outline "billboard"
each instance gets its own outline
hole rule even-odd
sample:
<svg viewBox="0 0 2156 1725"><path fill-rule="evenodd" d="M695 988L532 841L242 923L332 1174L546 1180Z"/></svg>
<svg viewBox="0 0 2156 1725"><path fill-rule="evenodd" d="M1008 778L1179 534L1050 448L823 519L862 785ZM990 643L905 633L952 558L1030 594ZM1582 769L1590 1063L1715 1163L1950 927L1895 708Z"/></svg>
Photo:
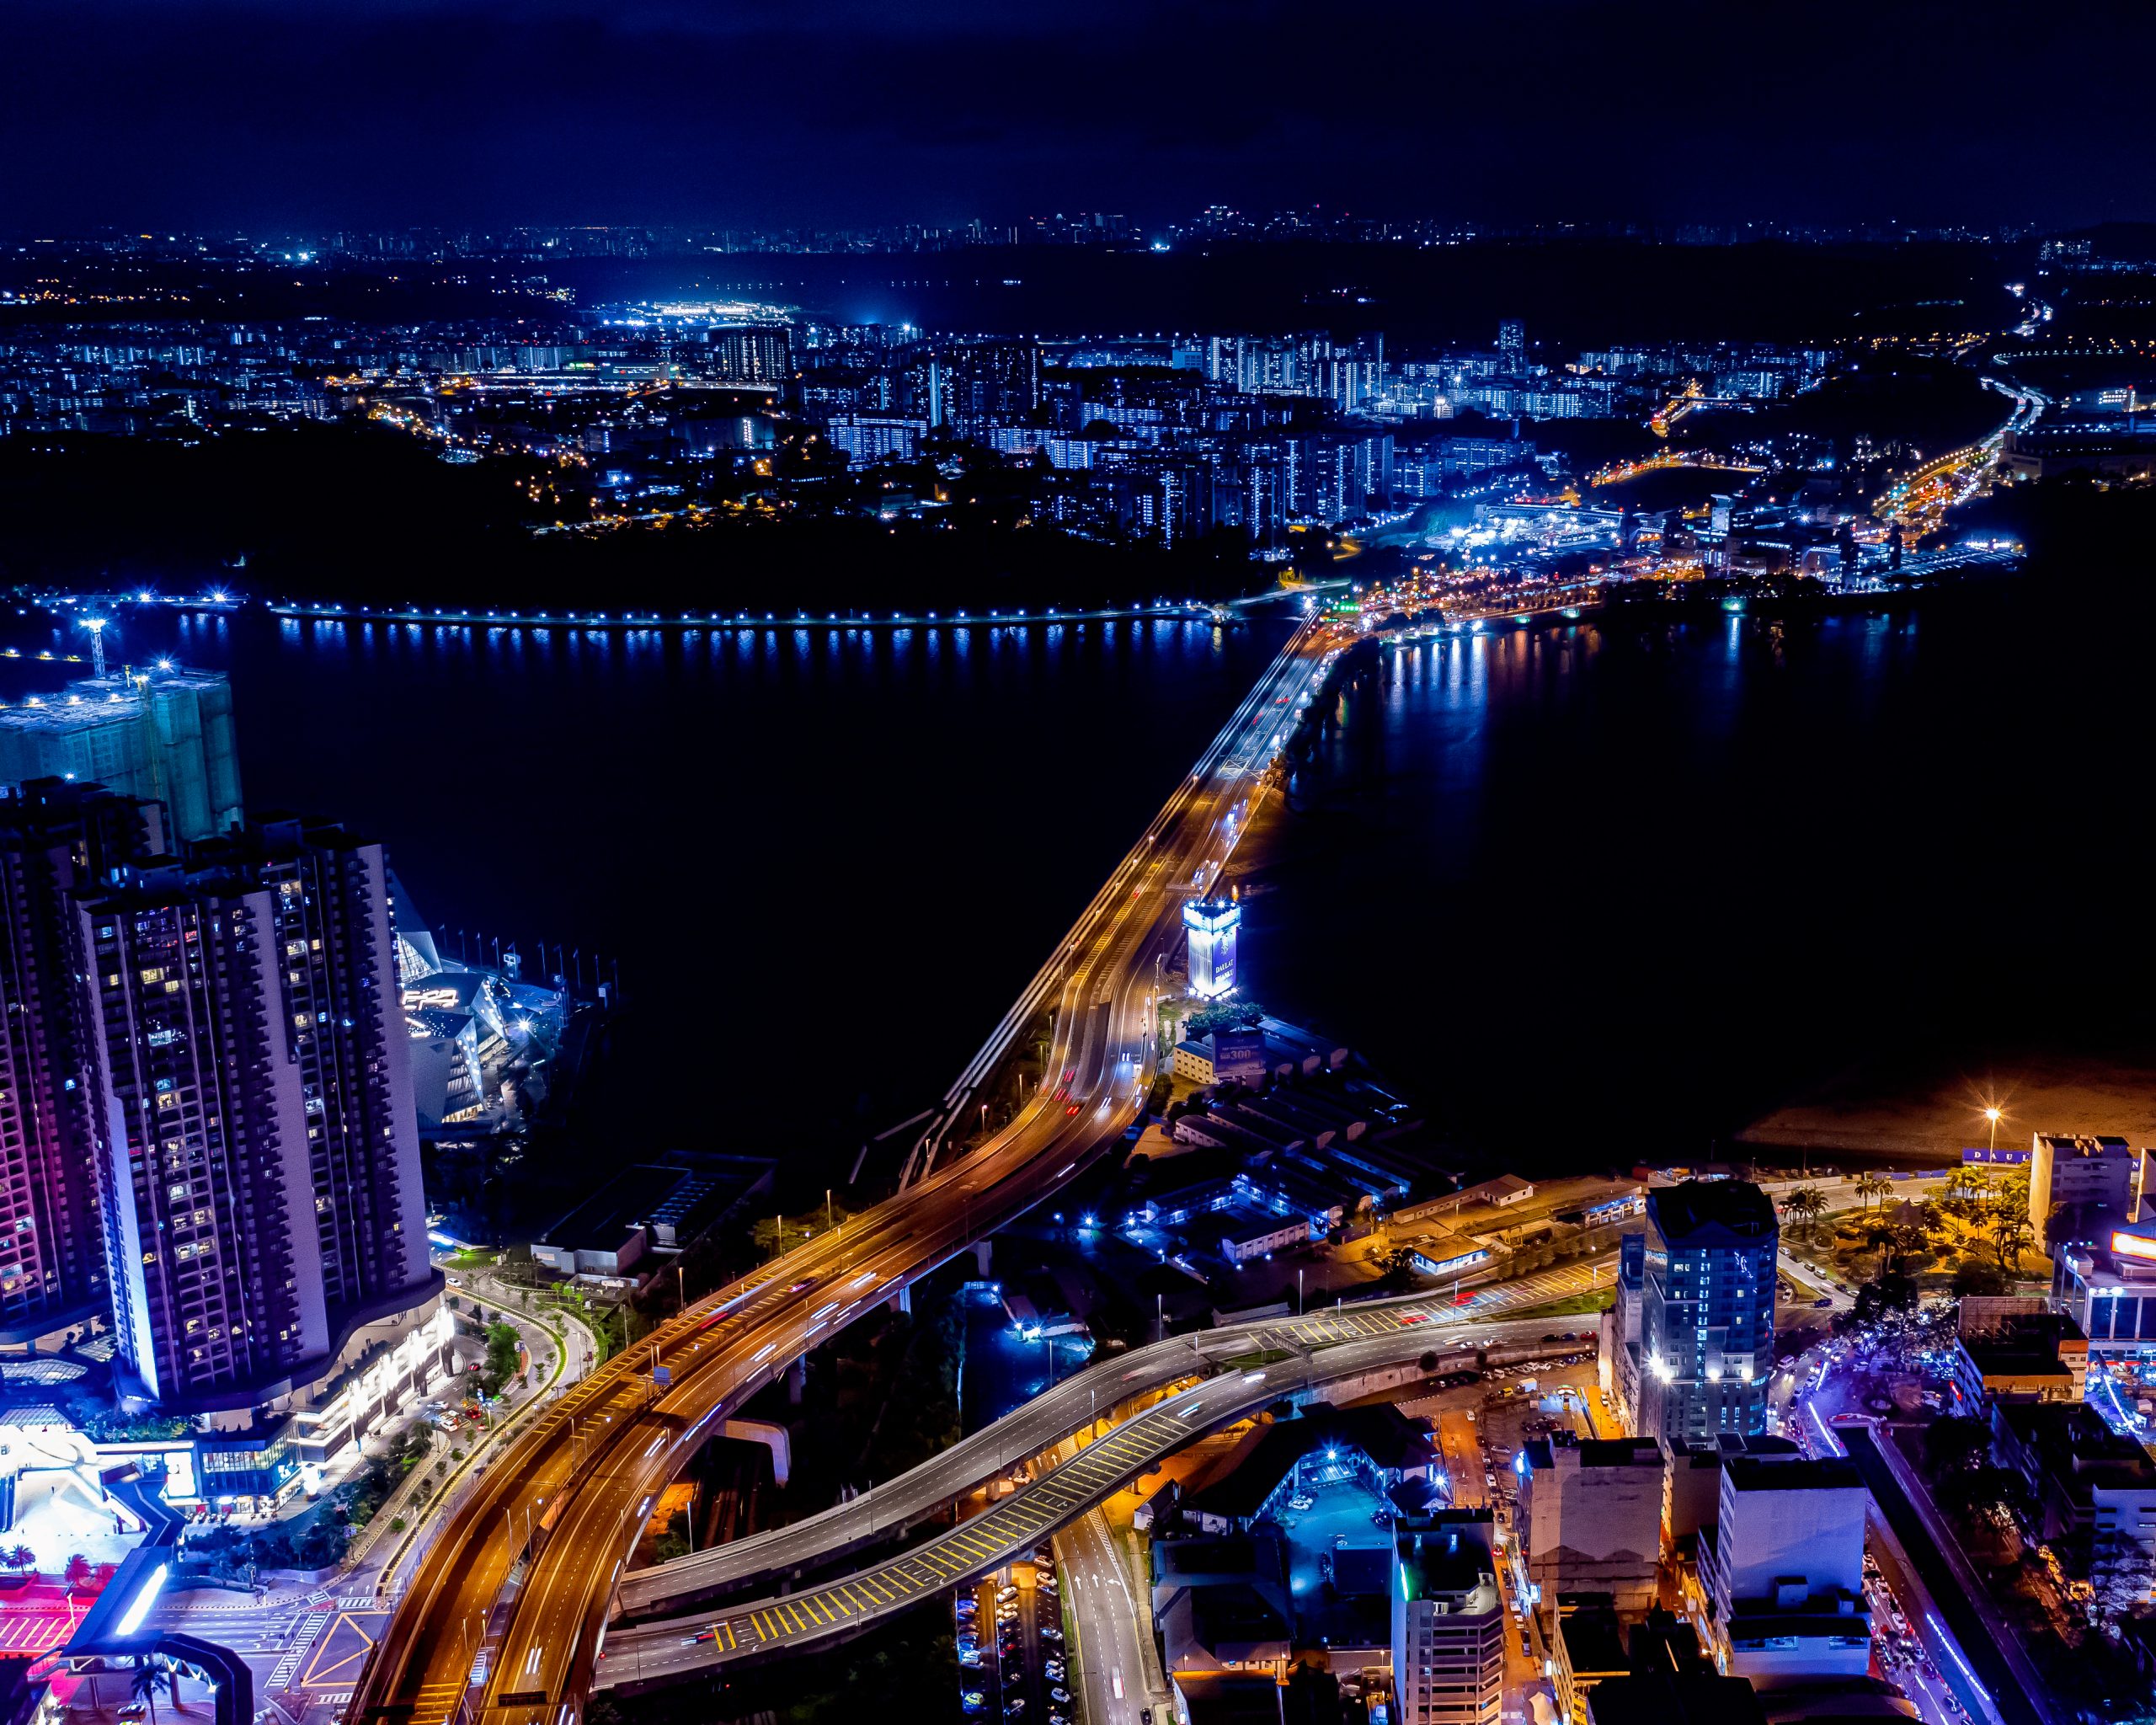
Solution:
<svg viewBox="0 0 2156 1725"><path fill-rule="evenodd" d="M1965 1164L1978 1164L1986 1163L2015 1165L2026 1165L2032 1160L2033 1151L2030 1149L1977 1148L1963 1148L1961 1158Z"/></svg>
<svg viewBox="0 0 2156 1725"><path fill-rule="evenodd" d="M1262 1082L1268 1067L1265 1037L1259 1029L1217 1031L1213 1037L1214 1079L1234 1080L1251 1083Z"/></svg>

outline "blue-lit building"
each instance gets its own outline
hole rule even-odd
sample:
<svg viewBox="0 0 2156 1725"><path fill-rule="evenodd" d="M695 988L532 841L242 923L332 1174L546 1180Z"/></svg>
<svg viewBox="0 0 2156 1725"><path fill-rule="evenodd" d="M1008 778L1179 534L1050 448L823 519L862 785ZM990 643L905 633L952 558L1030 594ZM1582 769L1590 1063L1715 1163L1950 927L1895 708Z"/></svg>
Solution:
<svg viewBox="0 0 2156 1725"><path fill-rule="evenodd" d="M1241 918L1240 905L1232 900L1195 900L1185 905L1183 914L1188 943L1187 970L1191 993L1205 999L1219 998L1232 991L1236 985L1237 932Z"/></svg>
<svg viewBox="0 0 2156 1725"><path fill-rule="evenodd" d="M1758 1434L1765 1429L1767 1381L1772 1361L1779 1227L1771 1202L1754 1184L1734 1181L1689 1181L1649 1193L1645 1235L1627 1236L1620 1263L1619 1306L1626 1315L1620 1343L1634 1355L1624 1376L1635 1388L1636 1430L1674 1442L1707 1442L1721 1434Z"/></svg>
<svg viewBox="0 0 2156 1725"><path fill-rule="evenodd" d="M190 842L221 835L243 820L231 686L223 673L161 667L77 680L56 694L0 707L0 782L18 783L45 777L103 786L115 793L163 804L166 838Z"/></svg>

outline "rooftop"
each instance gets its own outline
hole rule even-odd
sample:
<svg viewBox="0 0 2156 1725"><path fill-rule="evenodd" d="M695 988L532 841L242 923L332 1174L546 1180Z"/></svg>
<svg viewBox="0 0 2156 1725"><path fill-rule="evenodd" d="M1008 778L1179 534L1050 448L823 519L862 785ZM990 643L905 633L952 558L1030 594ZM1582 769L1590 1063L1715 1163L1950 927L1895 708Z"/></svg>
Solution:
<svg viewBox="0 0 2156 1725"><path fill-rule="evenodd" d="M1631 1667L1611 1594L1592 1593L1558 1594L1558 1634L1564 1646L1566 1660L1575 1674L1628 1674Z"/></svg>
<svg viewBox="0 0 2156 1725"><path fill-rule="evenodd" d="M1758 1694L1747 1679L1710 1674L1655 1675L1605 1678L1586 1697L1590 1725L1765 1725L1765 1717Z"/></svg>
<svg viewBox="0 0 2156 1725"><path fill-rule="evenodd" d="M2036 1146L2056 1158L2108 1159L2130 1157L2133 1152L2127 1139L2114 1135L2100 1135L2036 1134Z"/></svg>
<svg viewBox="0 0 2156 1725"><path fill-rule="evenodd" d="M1445 1598L1455 1611L1476 1612L1494 1609L1501 1603L1495 1583L1496 1565L1490 1549L1492 1524L1486 1511L1477 1514L1439 1514L1428 1528L1403 1530L1396 1540L1403 1594L1409 1599Z"/></svg>
<svg viewBox="0 0 2156 1725"><path fill-rule="evenodd" d="M1724 1462L1725 1474L1737 1491L1776 1491L1863 1489L1864 1481L1854 1461L1845 1457L1790 1459L1748 1454L1728 1456Z"/></svg>
<svg viewBox="0 0 2156 1725"><path fill-rule="evenodd" d="M1303 1456L1326 1446L1348 1446L1360 1451L1379 1467L1395 1471L1430 1466L1436 1456L1426 1429L1388 1403L1341 1411L1319 1402L1305 1410L1300 1417L1275 1422L1258 1433L1253 1444L1239 1450L1232 1471L1201 1486L1184 1500L1189 1511L1240 1519L1256 1515Z"/></svg>
<svg viewBox="0 0 2156 1725"><path fill-rule="evenodd" d="M2047 1474L2067 1487L2083 1484L2115 1489L2156 1486L2156 1465L2137 1441L2112 1430L2094 1407L2086 1402L2001 1403L1994 1407L1994 1418L2035 1453Z"/></svg>
<svg viewBox="0 0 2156 1725"><path fill-rule="evenodd" d="M739 1197L769 1166L744 1160L742 1178L730 1183L700 1170L675 1165L642 1164L630 1167L547 1229L538 1243L571 1249L611 1251L616 1249L633 1230L654 1222L672 1221L679 1225L687 1212L711 1206L713 1214L733 1197ZM691 1185L702 1187L686 1204L676 1202Z"/></svg>
<svg viewBox="0 0 2156 1725"><path fill-rule="evenodd" d="M1779 1229L1772 1203L1754 1183L1737 1180L1687 1181L1677 1185L1653 1189L1647 1197L1647 1210L1657 1230L1668 1242L1749 1244L1774 1238Z"/></svg>

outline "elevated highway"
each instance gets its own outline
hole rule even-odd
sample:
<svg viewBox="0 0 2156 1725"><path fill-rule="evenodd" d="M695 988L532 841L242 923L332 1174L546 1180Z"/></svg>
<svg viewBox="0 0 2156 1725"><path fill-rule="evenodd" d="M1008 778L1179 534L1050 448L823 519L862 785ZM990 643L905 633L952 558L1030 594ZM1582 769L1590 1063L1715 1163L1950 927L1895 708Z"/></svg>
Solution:
<svg viewBox="0 0 2156 1725"><path fill-rule="evenodd" d="M851 1500L793 1524L624 1574L616 1592L619 1609L630 1618L679 1611L756 1586L790 1584L866 1545L885 1542L943 1513L953 1501L1102 1421L1118 1423L1177 1386L1210 1376L1224 1361L1270 1350L1310 1350L1329 1371L1331 1351L1341 1345L1390 1337L1406 1328L1439 1338L1422 1346L1460 1347L1487 1335L1512 1339L1520 1327L1504 1313L1549 1300L1546 1291L1516 1283L1480 1289L1461 1303L1423 1294L1369 1301L1182 1336L1114 1355L1065 1381L915 1468ZM1536 1333L1567 1321L1534 1321Z"/></svg>
<svg viewBox="0 0 2156 1725"><path fill-rule="evenodd" d="M1326 1384L1417 1361L1426 1352L1444 1356L1473 1349L1490 1321L1435 1328L1427 1306L1369 1315L1374 1332L1314 1346L1278 1322L1266 1333L1238 1332L1252 1346L1238 1358L1267 1361L1244 1368L1218 1361L1214 1375L1127 1418L995 1506L892 1557L821 1587L609 1632L598 1687L625 1687L664 1683L720 1667L800 1653L858 1634L875 1623L1023 1556L1195 1438ZM1499 1333L1517 1340L1545 1320L1510 1320Z"/></svg>
<svg viewBox="0 0 2156 1725"><path fill-rule="evenodd" d="M713 1423L849 1321L1065 1187L1135 1118L1155 1073L1154 977L1182 937L1181 908L1192 892L1212 885L1262 794L1260 778L1328 663L1306 624L1294 637L1115 871L984 1052L996 1057L1046 1004L1056 1007L1049 1065L1065 1079L1041 1088L1009 1126L963 1155L941 1140L921 1146L918 1177L896 1196L686 1310L579 1384L493 1463L427 1545L355 1690L347 1719L390 1725L573 1725L589 1689L613 1590L651 1499L706 1439ZM995 1064L991 1058L969 1070L972 1089Z"/></svg>

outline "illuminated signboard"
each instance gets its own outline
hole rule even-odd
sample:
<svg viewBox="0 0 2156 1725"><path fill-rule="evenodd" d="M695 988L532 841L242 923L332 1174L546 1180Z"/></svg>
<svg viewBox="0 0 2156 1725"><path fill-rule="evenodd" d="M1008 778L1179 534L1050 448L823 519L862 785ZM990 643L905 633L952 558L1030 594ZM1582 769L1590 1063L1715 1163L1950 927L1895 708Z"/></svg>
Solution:
<svg viewBox="0 0 2156 1725"><path fill-rule="evenodd" d="M2111 1238L2111 1249L2117 1255L2156 1262L2156 1240L2116 1230Z"/></svg>

